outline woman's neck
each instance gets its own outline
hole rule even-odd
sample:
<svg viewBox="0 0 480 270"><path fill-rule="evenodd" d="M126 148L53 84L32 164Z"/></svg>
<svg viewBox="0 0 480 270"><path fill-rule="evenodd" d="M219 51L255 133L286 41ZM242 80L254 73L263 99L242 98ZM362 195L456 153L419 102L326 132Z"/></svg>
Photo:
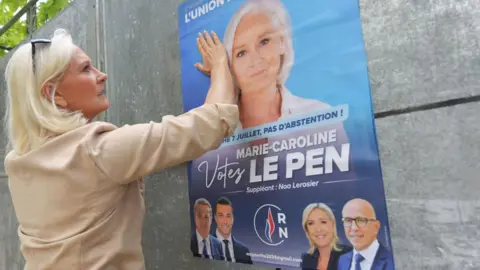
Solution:
<svg viewBox="0 0 480 270"><path fill-rule="evenodd" d="M332 246L328 245L330 246L326 246L324 247L318 248L320 255L320 257L325 257L326 255L328 259L329 258L332 248Z"/></svg>
<svg viewBox="0 0 480 270"><path fill-rule="evenodd" d="M281 95L275 84L266 91L242 92L239 103L240 114L240 118L243 128L246 128L254 126L260 125L278 120L281 115Z"/></svg>
<svg viewBox="0 0 480 270"><path fill-rule="evenodd" d="M332 246L327 246L319 248L318 247L319 253L319 258L318 262L317 269L326 270L328 266L328 263L329 261L332 248Z"/></svg>

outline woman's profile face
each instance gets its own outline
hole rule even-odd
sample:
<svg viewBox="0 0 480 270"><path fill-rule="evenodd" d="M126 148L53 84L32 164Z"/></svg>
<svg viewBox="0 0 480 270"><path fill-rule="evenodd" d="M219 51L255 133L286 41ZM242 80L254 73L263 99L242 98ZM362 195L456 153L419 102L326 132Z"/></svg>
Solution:
<svg viewBox="0 0 480 270"><path fill-rule="evenodd" d="M314 244L319 248L331 246L333 244L334 236L334 227L333 223L328 216L323 210L317 208L312 211L307 218L306 227L309 237Z"/></svg>
<svg viewBox="0 0 480 270"><path fill-rule="evenodd" d="M67 69L62 80L59 84L56 93L60 98L56 99L58 105L71 111L81 111L86 118L90 119L109 108L109 103L104 91L105 83L107 78L105 74L101 72L93 66L89 57L79 48L77 48Z"/></svg>
<svg viewBox="0 0 480 270"><path fill-rule="evenodd" d="M266 89L275 86L277 82L277 76L279 72L281 64L281 55L283 51L282 39L279 31L273 26L269 16L260 12L252 12L245 15L241 20L235 32L232 51L232 63L234 76L239 87L243 93Z"/></svg>

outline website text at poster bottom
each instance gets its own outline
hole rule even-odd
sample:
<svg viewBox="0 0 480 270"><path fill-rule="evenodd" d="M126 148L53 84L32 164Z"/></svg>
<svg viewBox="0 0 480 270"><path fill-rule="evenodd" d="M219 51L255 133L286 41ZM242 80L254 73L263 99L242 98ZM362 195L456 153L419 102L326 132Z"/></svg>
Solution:
<svg viewBox="0 0 480 270"><path fill-rule="evenodd" d="M247 253L247 256L249 256L253 259L254 258L261 258L271 260L280 261L285 262L283 261L292 262L300 263L301 261L302 260L298 258L294 258L290 256L287 257L283 256L279 256L272 254L253 253Z"/></svg>
<svg viewBox="0 0 480 270"><path fill-rule="evenodd" d="M311 180L307 182L295 183L281 184L265 185L253 188L249 187L246 188L246 193L253 193L253 194L257 193L274 191L283 190L295 189L300 188L304 188L317 187L319 183L319 181L315 181Z"/></svg>

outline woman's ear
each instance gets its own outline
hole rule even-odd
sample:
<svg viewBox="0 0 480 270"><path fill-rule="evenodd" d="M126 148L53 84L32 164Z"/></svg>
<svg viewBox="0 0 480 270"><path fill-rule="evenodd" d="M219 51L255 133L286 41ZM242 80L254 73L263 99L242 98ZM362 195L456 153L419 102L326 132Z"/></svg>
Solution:
<svg viewBox="0 0 480 270"><path fill-rule="evenodd" d="M45 98L49 101L51 101L52 98L52 94L54 90L54 87L53 83L49 82L47 82L43 84L41 91L42 96Z"/></svg>
<svg viewBox="0 0 480 270"><path fill-rule="evenodd" d="M52 97L54 102L57 106L64 108L66 108L68 104L64 97L60 95L56 90L55 92L55 86L54 84L50 82L46 82L42 87L41 92L43 97L47 99L50 102L52 102Z"/></svg>

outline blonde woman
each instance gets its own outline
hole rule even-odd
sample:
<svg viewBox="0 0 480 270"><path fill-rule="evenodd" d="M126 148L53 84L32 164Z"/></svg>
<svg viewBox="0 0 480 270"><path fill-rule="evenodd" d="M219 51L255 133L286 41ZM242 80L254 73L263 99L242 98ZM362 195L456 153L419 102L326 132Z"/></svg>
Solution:
<svg viewBox="0 0 480 270"><path fill-rule="evenodd" d="M143 177L147 174L197 158L206 152L220 146L224 137L231 134L238 122L238 114L232 82L227 80L229 72L225 49L216 36L203 35L198 39L212 64L212 83L204 105L179 116L164 116L162 122L152 122L118 127L105 122L93 122L94 117L109 107L104 88L107 76L95 68L86 54L72 43L71 37L63 30L57 30L51 40L33 40L19 47L13 54L6 68L6 77L8 90L7 127L11 150L5 158L5 168L9 178L10 191L19 225L18 230L22 252L26 261L25 269L117 269L140 270L145 269L141 243L141 233L145 207L143 193Z"/></svg>
<svg viewBox="0 0 480 270"><path fill-rule="evenodd" d="M310 247L308 251L302 254L302 260L301 265L302 269L336 270L338 262L340 256L352 250L351 247L344 246L339 244L339 240L337 232L335 217L331 209L326 204L320 203L311 203L304 209L302 219L302 224L307 238L310 244Z"/></svg>
<svg viewBox="0 0 480 270"><path fill-rule="evenodd" d="M240 112L240 124L237 129L244 129L273 122L281 119L310 113L332 107L328 104L314 99L307 99L293 95L285 85L289 77L291 69L294 63L294 51L292 43L292 31L288 12L279 0L246 0L232 16L224 34L223 41L229 57L230 68L234 77L234 82L236 90L240 95L238 104ZM211 64L203 58L203 63L195 63L196 68L208 75ZM343 134L343 125L340 130ZM202 56L206 55L200 50Z"/></svg>

